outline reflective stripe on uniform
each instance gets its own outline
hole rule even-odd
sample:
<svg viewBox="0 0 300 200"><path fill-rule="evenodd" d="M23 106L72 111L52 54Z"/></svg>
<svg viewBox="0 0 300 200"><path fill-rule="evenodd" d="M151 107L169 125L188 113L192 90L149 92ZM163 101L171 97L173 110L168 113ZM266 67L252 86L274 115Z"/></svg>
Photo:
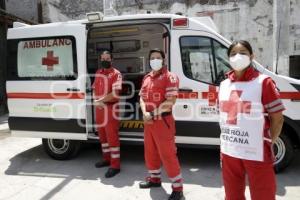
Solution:
<svg viewBox="0 0 300 200"><path fill-rule="evenodd" d="M110 151L115 152L115 151L119 151L121 149L118 147L110 147Z"/></svg>
<svg viewBox="0 0 300 200"><path fill-rule="evenodd" d="M173 182L177 182L175 181L182 179L182 174L180 174L172 178L169 179Z"/></svg>
<svg viewBox="0 0 300 200"><path fill-rule="evenodd" d="M107 153L111 151L107 148L102 148L102 152L105 153Z"/></svg>
<svg viewBox="0 0 300 200"><path fill-rule="evenodd" d="M159 174L153 174L153 173L149 176L152 178L160 178L161 176L160 172Z"/></svg>
<svg viewBox="0 0 300 200"><path fill-rule="evenodd" d="M166 92L166 96L171 95L177 95L178 93L178 91L172 91L170 92Z"/></svg>
<svg viewBox="0 0 300 200"><path fill-rule="evenodd" d="M178 183L174 182L176 183L172 183L173 188L176 188L184 186L183 185L183 183Z"/></svg>
<svg viewBox="0 0 300 200"><path fill-rule="evenodd" d="M166 91L178 91L178 88L176 87L168 87L167 86Z"/></svg>
<svg viewBox="0 0 300 200"><path fill-rule="evenodd" d="M107 143L102 143L102 145L101 143L102 147L109 147L109 144Z"/></svg>
<svg viewBox="0 0 300 200"><path fill-rule="evenodd" d="M155 174L160 173L161 173L161 169L156 169L158 170L148 170L149 173L153 174L157 173Z"/></svg>
<svg viewBox="0 0 300 200"><path fill-rule="evenodd" d="M281 104L278 105L278 106L271 108L273 109L268 109L268 112L272 113L275 112L279 111L284 109L284 106Z"/></svg>
<svg viewBox="0 0 300 200"><path fill-rule="evenodd" d="M269 109L273 107L278 104L282 104L282 103L281 99L277 99L272 102L263 106L267 109Z"/></svg>
<svg viewBox="0 0 300 200"><path fill-rule="evenodd" d="M111 154L111 158L120 158L120 154Z"/></svg>
<svg viewBox="0 0 300 200"><path fill-rule="evenodd" d="M272 140L270 138L264 137L264 140L270 142L271 144Z"/></svg>

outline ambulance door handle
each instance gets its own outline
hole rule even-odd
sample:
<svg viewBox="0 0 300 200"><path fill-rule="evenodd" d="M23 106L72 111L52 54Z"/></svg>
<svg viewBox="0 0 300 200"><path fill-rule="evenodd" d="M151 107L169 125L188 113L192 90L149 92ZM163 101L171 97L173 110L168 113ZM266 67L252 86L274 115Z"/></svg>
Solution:
<svg viewBox="0 0 300 200"><path fill-rule="evenodd" d="M188 105L183 105L183 108L186 109L188 108Z"/></svg>
<svg viewBox="0 0 300 200"><path fill-rule="evenodd" d="M193 90L189 88L179 88L179 92L193 92Z"/></svg>
<svg viewBox="0 0 300 200"><path fill-rule="evenodd" d="M80 91L80 89L76 88L68 88L65 90L70 91Z"/></svg>

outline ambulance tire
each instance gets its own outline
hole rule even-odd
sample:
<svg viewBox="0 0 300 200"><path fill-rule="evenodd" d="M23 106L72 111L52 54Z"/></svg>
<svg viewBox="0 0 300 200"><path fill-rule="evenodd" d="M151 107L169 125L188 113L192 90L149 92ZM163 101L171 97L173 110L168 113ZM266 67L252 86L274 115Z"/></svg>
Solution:
<svg viewBox="0 0 300 200"><path fill-rule="evenodd" d="M42 139L43 146L46 153L52 158L56 160L67 160L76 157L80 151L81 143L80 141L71 140L55 139Z"/></svg>
<svg viewBox="0 0 300 200"><path fill-rule="evenodd" d="M293 144L290 138L282 131L281 135L279 137L275 143L273 147L274 149L275 160L274 165L275 172L278 173L284 170L291 162L293 158L294 154L294 149Z"/></svg>

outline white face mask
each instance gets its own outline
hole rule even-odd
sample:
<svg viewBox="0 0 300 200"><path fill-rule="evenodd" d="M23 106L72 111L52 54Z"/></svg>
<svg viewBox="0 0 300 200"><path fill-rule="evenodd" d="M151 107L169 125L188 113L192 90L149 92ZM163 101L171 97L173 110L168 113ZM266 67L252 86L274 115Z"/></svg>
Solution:
<svg viewBox="0 0 300 200"><path fill-rule="evenodd" d="M163 60L161 59L152 59L154 60L150 60L150 64L151 68L155 71L159 71L162 67Z"/></svg>
<svg viewBox="0 0 300 200"><path fill-rule="evenodd" d="M250 57L246 55L239 54L235 54L237 55L230 57L230 64L233 69L237 71L241 71L248 67L249 66L251 61L250 62Z"/></svg>

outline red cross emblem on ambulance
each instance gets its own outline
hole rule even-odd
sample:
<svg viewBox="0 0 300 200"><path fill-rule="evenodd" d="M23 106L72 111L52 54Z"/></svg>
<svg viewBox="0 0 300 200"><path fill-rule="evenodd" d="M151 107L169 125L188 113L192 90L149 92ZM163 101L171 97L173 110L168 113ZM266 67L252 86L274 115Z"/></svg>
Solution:
<svg viewBox="0 0 300 200"><path fill-rule="evenodd" d="M47 71L53 71L53 66L59 64L59 57L54 57L54 52L52 51L47 51L47 57L43 57L42 60L42 65L46 65L47 67Z"/></svg>
<svg viewBox="0 0 300 200"><path fill-rule="evenodd" d="M207 92L202 92L202 95L203 99L208 99L209 105L210 106L215 106L217 104L218 96L218 92L216 87L212 85L209 85L209 91Z"/></svg>
<svg viewBox="0 0 300 200"><path fill-rule="evenodd" d="M240 96L241 98L242 91L238 90L232 90L228 101L220 101L220 111L228 113L226 123L236 125L237 123L237 117L238 113L243 113L250 114L251 106L251 102L249 101L240 101Z"/></svg>

